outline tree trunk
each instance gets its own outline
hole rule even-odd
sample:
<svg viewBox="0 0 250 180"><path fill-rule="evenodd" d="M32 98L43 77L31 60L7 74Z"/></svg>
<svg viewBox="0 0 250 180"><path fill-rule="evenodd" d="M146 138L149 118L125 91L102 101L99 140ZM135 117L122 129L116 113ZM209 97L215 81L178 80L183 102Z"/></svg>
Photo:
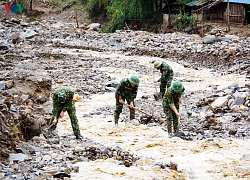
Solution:
<svg viewBox="0 0 250 180"><path fill-rule="evenodd" d="M30 0L30 10L32 10L33 0Z"/></svg>
<svg viewBox="0 0 250 180"><path fill-rule="evenodd" d="M158 15L159 11L158 0L155 0L154 2L156 11Z"/></svg>

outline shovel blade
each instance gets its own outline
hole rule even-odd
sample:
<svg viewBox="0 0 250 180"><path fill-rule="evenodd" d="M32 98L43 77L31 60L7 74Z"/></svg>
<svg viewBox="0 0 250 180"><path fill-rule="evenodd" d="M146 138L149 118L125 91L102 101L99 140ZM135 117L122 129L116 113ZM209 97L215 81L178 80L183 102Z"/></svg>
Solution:
<svg viewBox="0 0 250 180"><path fill-rule="evenodd" d="M147 124L151 121L152 117L153 116L141 116L141 118L140 119L143 124Z"/></svg>
<svg viewBox="0 0 250 180"><path fill-rule="evenodd" d="M160 100L161 98L162 100L162 96L160 92L158 93L157 93L153 95L156 101Z"/></svg>
<svg viewBox="0 0 250 180"><path fill-rule="evenodd" d="M148 116L144 123L147 124L151 121L152 117L153 116L149 116L149 118Z"/></svg>

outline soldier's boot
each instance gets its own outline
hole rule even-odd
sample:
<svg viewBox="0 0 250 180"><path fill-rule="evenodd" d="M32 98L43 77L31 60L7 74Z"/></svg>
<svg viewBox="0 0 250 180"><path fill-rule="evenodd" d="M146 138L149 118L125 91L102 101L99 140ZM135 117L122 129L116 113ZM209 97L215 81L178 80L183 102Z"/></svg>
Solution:
<svg viewBox="0 0 250 180"><path fill-rule="evenodd" d="M169 138L171 138L173 136L172 131L172 126L171 125L167 125L168 133Z"/></svg>
<svg viewBox="0 0 250 180"><path fill-rule="evenodd" d="M83 136L80 134L74 136L76 136L76 139L83 139Z"/></svg>
<svg viewBox="0 0 250 180"><path fill-rule="evenodd" d="M175 136L178 132L177 128L174 127L173 133Z"/></svg>
<svg viewBox="0 0 250 180"><path fill-rule="evenodd" d="M179 131L179 126L178 122L176 123L177 122L173 123L173 134L176 135L177 135L177 134Z"/></svg>

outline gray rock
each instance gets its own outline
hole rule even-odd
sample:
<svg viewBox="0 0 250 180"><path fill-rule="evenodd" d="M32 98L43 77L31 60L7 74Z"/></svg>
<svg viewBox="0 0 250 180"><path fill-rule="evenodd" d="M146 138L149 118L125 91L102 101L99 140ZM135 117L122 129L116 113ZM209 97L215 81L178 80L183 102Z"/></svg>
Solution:
<svg viewBox="0 0 250 180"><path fill-rule="evenodd" d="M243 173L241 174L250 173L250 166L239 166L235 168L235 171L238 173Z"/></svg>
<svg viewBox="0 0 250 180"><path fill-rule="evenodd" d="M3 90L7 87L5 85L7 84L3 81L0 81L0 90Z"/></svg>
<svg viewBox="0 0 250 180"><path fill-rule="evenodd" d="M27 155L22 153L18 153L16 154L10 153L9 156L8 160L11 161L22 161L31 160L32 158Z"/></svg>
<svg viewBox="0 0 250 180"><path fill-rule="evenodd" d="M239 159L242 161L250 160L250 154L246 154L244 155Z"/></svg>
<svg viewBox="0 0 250 180"><path fill-rule="evenodd" d="M206 44L212 44L216 42L227 41L231 41L235 39L239 39L239 38L238 36L230 35L226 35L223 37L219 37L221 36L216 37L215 35L208 35L210 36L205 36L203 39L203 43Z"/></svg>
<svg viewBox="0 0 250 180"><path fill-rule="evenodd" d="M33 38L33 37L38 35L38 33L33 30L29 29L26 29L26 31L21 33L20 36L22 39L28 39Z"/></svg>
<svg viewBox="0 0 250 180"><path fill-rule="evenodd" d="M235 93L234 94L235 99L233 101L230 105L230 107L233 107L235 105L243 105L245 101L246 94L244 93L237 92Z"/></svg>
<svg viewBox="0 0 250 180"><path fill-rule="evenodd" d="M89 27L93 29L94 28L101 28L101 24L97 23L92 23L88 25Z"/></svg>

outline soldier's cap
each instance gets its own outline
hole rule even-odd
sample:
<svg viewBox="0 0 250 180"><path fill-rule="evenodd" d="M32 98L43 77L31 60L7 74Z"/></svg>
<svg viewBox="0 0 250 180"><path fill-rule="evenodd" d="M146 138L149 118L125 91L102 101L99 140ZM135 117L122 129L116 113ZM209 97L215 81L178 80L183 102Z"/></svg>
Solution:
<svg viewBox="0 0 250 180"><path fill-rule="evenodd" d="M65 90L60 90L58 93L58 101L61 103L65 103L66 101L67 95Z"/></svg>
<svg viewBox="0 0 250 180"><path fill-rule="evenodd" d="M139 82L140 82L138 77L136 76L131 76L129 79L129 81L137 86L139 86Z"/></svg>
<svg viewBox="0 0 250 180"><path fill-rule="evenodd" d="M162 62L160 61L155 61L154 64L154 68L159 68L161 66Z"/></svg>
<svg viewBox="0 0 250 180"><path fill-rule="evenodd" d="M175 92L180 92L178 93L183 92L184 88L183 84L181 82L177 81L176 82L175 81L171 87L171 91L172 90Z"/></svg>

